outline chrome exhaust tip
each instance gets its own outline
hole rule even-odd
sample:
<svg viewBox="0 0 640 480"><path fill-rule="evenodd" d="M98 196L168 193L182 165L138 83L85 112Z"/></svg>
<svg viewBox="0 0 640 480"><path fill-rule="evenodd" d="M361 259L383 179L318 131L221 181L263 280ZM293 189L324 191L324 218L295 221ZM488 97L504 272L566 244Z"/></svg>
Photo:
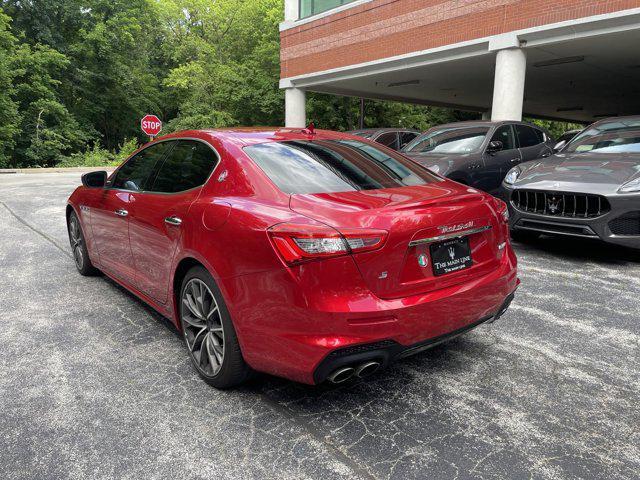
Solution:
<svg viewBox="0 0 640 480"><path fill-rule="evenodd" d="M357 367L355 371L355 375L360 378L364 378L368 377L372 375L380 368L381 364L376 361L369 361L371 362L366 362Z"/></svg>
<svg viewBox="0 0 640 480"><path fill-rule="evenodd" d="M345 367L336 370L327 377L327 378L331 383L338 384L342 383L348 380L353 377L355 373L355 369L351 367Z"/></svg>

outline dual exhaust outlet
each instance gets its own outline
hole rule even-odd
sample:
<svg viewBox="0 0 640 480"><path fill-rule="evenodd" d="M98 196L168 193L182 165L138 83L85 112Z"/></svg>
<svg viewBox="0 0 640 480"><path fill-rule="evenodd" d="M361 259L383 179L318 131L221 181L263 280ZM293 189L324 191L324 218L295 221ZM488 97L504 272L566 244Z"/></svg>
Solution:
<svg viewBox="0 0 640 480"><path fill-rule="evenodd" d="M354 377L365 378L374 374L381 366L380 362L376 361L368 361L356 366L341 367L332 372L327 378L328 381L335 384L341 384Z"/></svg>

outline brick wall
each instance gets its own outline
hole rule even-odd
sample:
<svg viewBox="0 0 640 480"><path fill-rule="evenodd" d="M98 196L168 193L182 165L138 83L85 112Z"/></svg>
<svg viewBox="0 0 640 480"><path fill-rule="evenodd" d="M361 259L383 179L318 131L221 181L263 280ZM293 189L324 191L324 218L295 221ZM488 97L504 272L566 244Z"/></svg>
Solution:
<svg viewBox="0 0 640 480"><path fill-rule="evenodd" d="M526 28L640 7L640 0L375 0L281 32L281 77L285 78L394 56Z"/></svg>

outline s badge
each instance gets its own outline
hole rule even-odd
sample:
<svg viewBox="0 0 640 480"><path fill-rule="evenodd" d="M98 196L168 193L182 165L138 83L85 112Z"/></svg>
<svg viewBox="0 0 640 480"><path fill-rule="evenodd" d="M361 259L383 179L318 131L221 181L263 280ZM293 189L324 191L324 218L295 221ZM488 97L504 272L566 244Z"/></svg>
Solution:
<svg viewBox="0 0 640 480"><path fill-rule="evenodd" d="M425 268L428 266L429 262L428 256L426 254L422 254L418 256L418 264L421 266L419 267Z"/></svg>

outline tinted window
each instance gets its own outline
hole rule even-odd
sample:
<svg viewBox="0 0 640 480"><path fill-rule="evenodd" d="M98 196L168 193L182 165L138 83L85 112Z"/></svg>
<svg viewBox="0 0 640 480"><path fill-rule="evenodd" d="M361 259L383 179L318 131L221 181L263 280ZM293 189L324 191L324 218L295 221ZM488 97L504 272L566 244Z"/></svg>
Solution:
<svg viewBox="0 0 640 480"><path fill-rule="evenodd" d="M562 153L576 153L593 151L597 150L600 153L640 153L640 119L621 120L592 125L575 137L562 151Z"/></svg>
<svg viewBox="0 0 640 480"><path fill-rule="evenodd" d="M174 148L164 161L157 174L151 190L156 192L171 193L185 191L203 185L207 180L218 160L211 148L201 142L182 140Z"/></svg>
<svg viewBox="0 0 640 480"><path fill-rule="evenodd" d="M397 138L396 132L386 132L377 137L376 141L381 144L393 149L396 150L398 149Z"/></svg>
<svg viewBox="0 0 640 480"><path fill-rule="evenodd" d="M516 124L514 126L516 130L516 134L518 138L519 146L520 148L524 148L534 146L539 144L543 141L538 134L538 130L524 125Z"/></svg>
<svg viewBox="0 0 640 480"><path fill-rule="evenodd" d="M489 127L470 127L466 128L452 128L440 129L427 132L417 138L406 147L405 151L413 153L473 153L479 151L489 130Z"/></svg>
<svg viewBox="0 0 640 480"><path fill-rule="evenodd" d="M414 132L401 132L400 135L400 139L401 137L400 143L401 147L404 146L408 145L411 141L415 139L418 134Z"/></svg>
<svg viewBox="0 0 640 480"><path fill-rule="evenodd" d="M498 141L502 142L503 146L503 150L515 149L515 142L512 129L510 125L505 125L498 128L492 137L491 141Z"/></svg>
<svg viewBox="0 0 640 480"><path fill-rule="evenodd" d="M283 192L290 194L338 192L390 188L430 183L438 180L427 171L413 162L399 155L356 140L318 140L316 141L291 141L260 144L246 147L245 151Z"/></svg>
<svg viewBox="0 0 640 480"><path fill-rule="evenodd" d="M148 179L154 168L157 162L161 160L175 142L162 142L147 148L133 157L119 169L112 183L112 187L117 188L135 191L144 190Z"/></svg>

